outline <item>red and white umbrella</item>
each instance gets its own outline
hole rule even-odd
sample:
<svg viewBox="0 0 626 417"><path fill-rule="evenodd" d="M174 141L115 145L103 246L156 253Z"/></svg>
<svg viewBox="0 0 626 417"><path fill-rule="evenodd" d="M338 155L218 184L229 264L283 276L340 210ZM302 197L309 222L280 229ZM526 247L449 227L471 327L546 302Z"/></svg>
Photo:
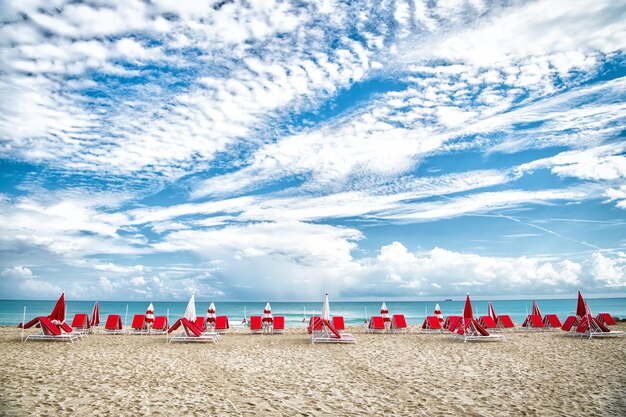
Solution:
<svg viewBox="0 0 626 417"><path fill-rule="evenodd" d="M497 322L497 316L491 302L489 302L488 307L488 315L495 321L493 322Z"/></svg>
<svg viewBox="0 0 626 417"><path fill-rule="evenodd" d="M434 311L434 315L435 315L442 326L443 326L444 322L444 320L439 304L436 304Z"/></svg>
<svg viewBox="0 0 626 417"><path fill-rule="evenodd" d="M389 312L385 302L383 302L381 308L380 312L384 322L389 322L391 321L389 317Z"/></svg>
<svg viewBox="0 0 626 417"><path fill-rule="evenodd" d="M216 319L216 308L214 304L215 303L211 303L207 311L207 323L210 324L214 324Z"/></svg>
<svg viewBox="0 0 626 417"><path fill-rule="evenodd" d="M263 313L263 317L262 321L265 323L271 323L273 320L270 303L268 302L265 307Z"/></svg>
<svg viewBox="0 0 626 417"><path fill-rule="evenodd" d="M147 309L145 316L145 320L148 325L152 325L152 324L154 321L154 308L152 303L151 302Z"/></svg>
<svg viewBox="0 0 626 417"><path fill-rule="evenodd" d="M536 301L533 301L532 314L533 315L537 315L540 317L542 317L542 315L538 305Z"/></svg>
<svg viewBox="0 0 626 417"><path fill-rule="evenodd" d="M65 322L65 313L64 293L62 293L55 306L52 312L48 317L52 322L54 324L59 325Z"/></svg>
<svg viewBox="0 0 626 417"><path fill-rule="evenodd" d="M91 320L90 323L91 327L96 327L98 326L100 322L99 311L98 302L95 302L92 312L91 316Z"/></svg>

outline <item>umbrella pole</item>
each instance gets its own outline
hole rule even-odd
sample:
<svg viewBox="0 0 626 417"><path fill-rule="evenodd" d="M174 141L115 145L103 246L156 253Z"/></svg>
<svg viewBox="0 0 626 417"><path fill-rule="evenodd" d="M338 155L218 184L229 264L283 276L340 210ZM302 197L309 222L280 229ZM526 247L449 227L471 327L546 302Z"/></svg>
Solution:
<svg viewBox="0 0 626 417"><path fill-rule="evenodd" d="M124 327L127 328L127 324L128 310L128 303L126 306L125 318L124 323Z"/></svg>
<svg viewBox="0 0 626 417"><path fill-rule="evenodd" d="M365 318L364 322L367 323L368 319L367 321L368 316L367 313L367 309L368 308L364 307L365 313Z"/></svg>
<svg viewBox="0 0 626 417"><path fill-rule="evenodd" d="M23 311L23 319L21 329L21 341L23 342L24 331L25 323L26 325L25 320L26 306L24 306Z"/></svg>
<svg viewBox="0 0 626 417"><path fill-rule="evenodd" d="M166 311L167 328L165 333L166 335L166 344L167 344L169 340L168 341L169 329L169 307Z"/></svg>

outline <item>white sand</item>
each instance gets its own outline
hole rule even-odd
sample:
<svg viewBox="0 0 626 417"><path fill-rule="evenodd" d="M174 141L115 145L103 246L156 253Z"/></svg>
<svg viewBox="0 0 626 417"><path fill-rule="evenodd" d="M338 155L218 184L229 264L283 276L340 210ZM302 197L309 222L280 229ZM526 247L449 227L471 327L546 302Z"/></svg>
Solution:
<svg viewBox="0 0 626 417"><path fill-rule="evenodd" d="M0 328L0 351L4 354L0 366L0 415L117 415L280 416L305 415L502 416L507 415L548 416L626 416L626 338L583 340L564 337L560 332L517 332L507 335L508 342L463 344L451 340L449 335L428 335L413 333L402 335L364 335L361 329L351 329L358 341L355 345L312 345L303 329L291 330L283 335L228 334L217 344L165 344L164 336L115 336L93 335L72 345L68 343L34 342L21 343L16 328Z"/></svg>

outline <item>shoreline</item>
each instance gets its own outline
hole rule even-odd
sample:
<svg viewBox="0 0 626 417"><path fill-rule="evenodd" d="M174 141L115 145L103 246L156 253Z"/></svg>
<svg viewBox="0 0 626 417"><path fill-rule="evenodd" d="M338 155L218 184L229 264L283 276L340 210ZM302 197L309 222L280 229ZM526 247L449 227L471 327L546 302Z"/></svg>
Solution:
<svg viewBox="0 0 626 417"><path fill-rule="evenodd" d="M564 415L609 416L626 414L626 399L622 396L626 382L626 338L589 340L564 336L558 331L504 333L508 340L500 343L458 343L447 334L421 334L416 332L418 326L410 325L411 334L366 334L356 326L351 328L358 342L353 345L312 345L305 330L289 328L283 335L251 335L239 329L226 335L216 344L165 344L165 335L93 335L73 344L57 342L20 342L18 328L0 327L0 347L6 356L1 365L0 414L13 416L50 414L65 415L233 415L256 416L301 415L314 416L331 415L422 415L433 416ZM626 331L626 325L620 323L613 329Z"/></svg>

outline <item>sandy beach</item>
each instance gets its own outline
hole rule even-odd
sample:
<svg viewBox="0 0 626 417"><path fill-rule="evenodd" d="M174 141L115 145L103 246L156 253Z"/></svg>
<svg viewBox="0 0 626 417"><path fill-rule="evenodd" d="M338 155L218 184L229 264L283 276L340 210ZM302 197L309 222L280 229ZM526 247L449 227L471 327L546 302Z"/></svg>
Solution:
<svg viewBox="0 0 626 417"><path fill-rule="evenodd" d="M507 343L464 343L454 342L449 335L418 334L415 327L410 334L369 335L360 328L352 330L358 341L355 345L311 345L304 329L289 329L285 335L250 335L240 330L224 336L218 344L165 344L165 336L119 336L91 335L78 343L20 342L18 329L4 327L0 329L0 350L4 353L0 366L0 415L89 415L308 416L338 415L459 416L492 416L515 415L538 416L626 416L626 338L589 340L565 337L559 332L516 332L507 334Z"/></svg>

